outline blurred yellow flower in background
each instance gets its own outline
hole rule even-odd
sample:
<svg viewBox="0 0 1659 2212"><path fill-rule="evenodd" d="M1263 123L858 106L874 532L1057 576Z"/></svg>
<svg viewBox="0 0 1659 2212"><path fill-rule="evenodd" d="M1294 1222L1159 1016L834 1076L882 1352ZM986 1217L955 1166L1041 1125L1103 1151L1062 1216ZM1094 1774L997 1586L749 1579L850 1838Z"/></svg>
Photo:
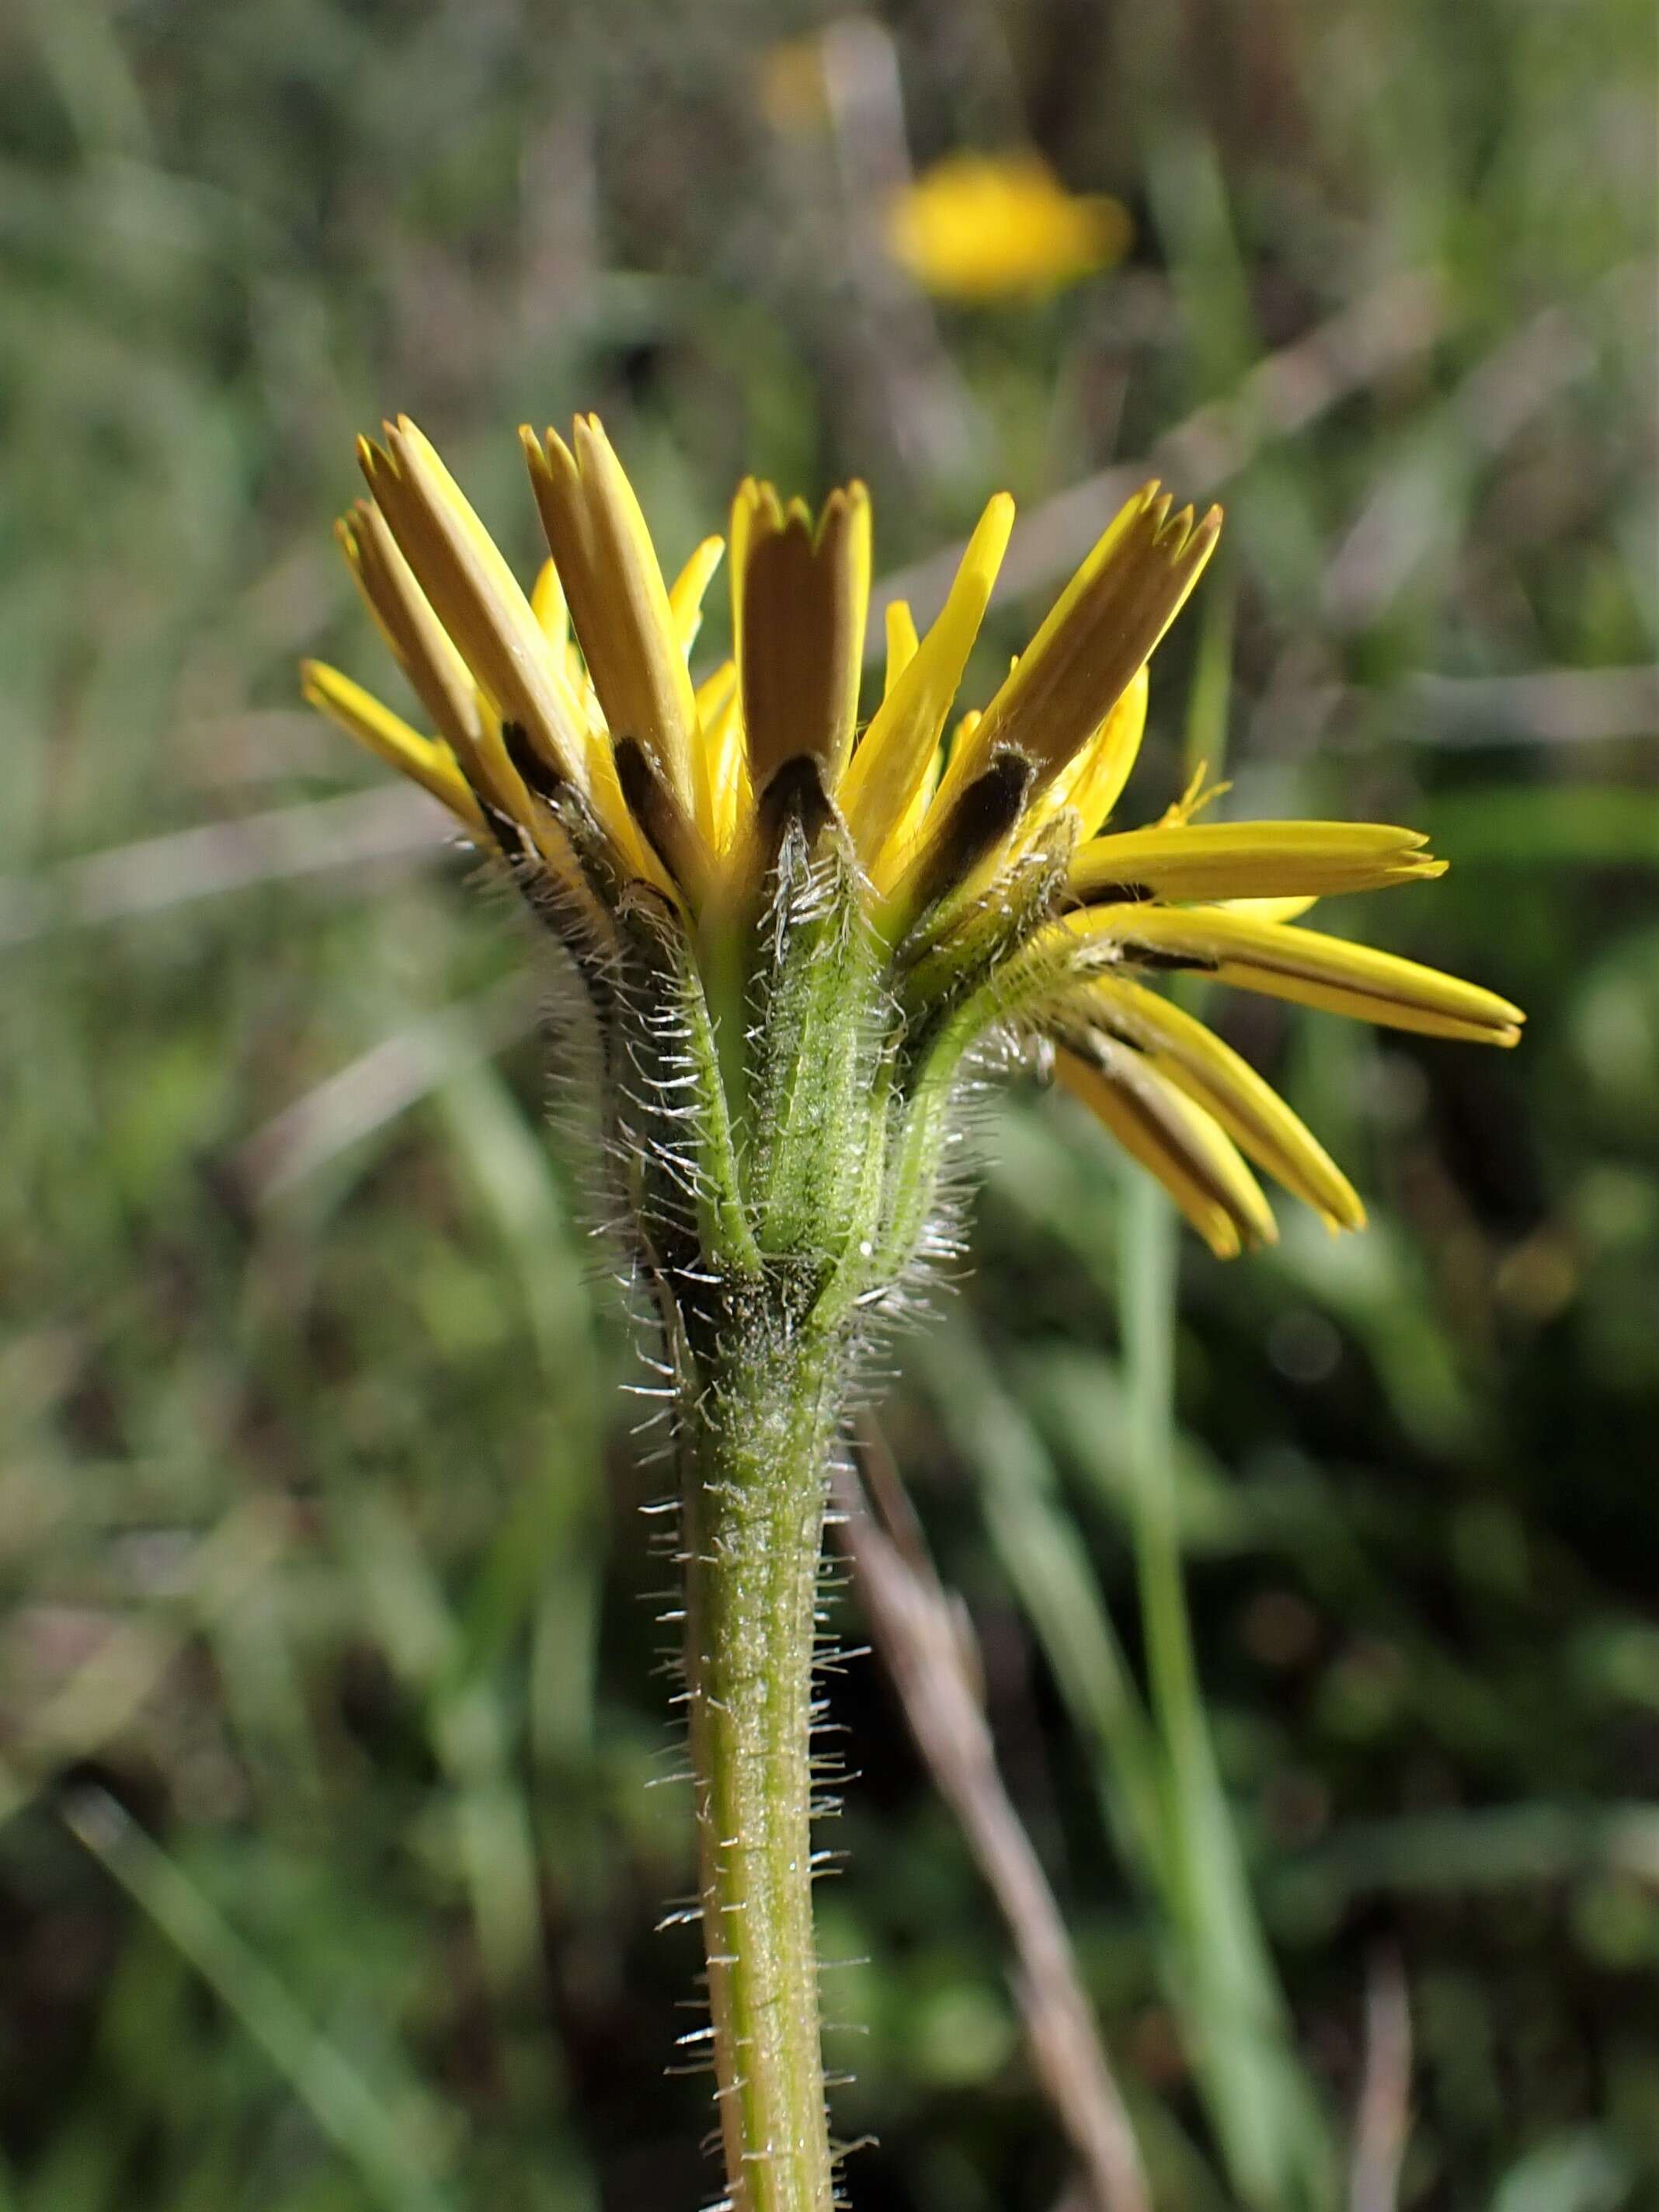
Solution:
<svg viewBox="0 0 1659 2212"><path fill-rule="evenodd" d="M1056 289L1115 263L1126 252L1132 236L1131 219L1121 204L1109 196L1073 195L1035 151L1021 150L997 155L957 153L933 164L894 197L888 210L888 243L894 256L927 290L939 296L977 302L1032 295Z"/></svg>

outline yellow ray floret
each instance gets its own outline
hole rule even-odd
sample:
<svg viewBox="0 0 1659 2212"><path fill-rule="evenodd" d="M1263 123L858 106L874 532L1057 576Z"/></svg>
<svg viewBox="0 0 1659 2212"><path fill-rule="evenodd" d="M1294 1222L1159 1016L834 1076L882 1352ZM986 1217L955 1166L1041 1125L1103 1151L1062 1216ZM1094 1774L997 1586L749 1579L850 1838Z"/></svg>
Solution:
<svg viewBox="0 0 1659 2212"><path fill-rule="evenodd" d="M1047 815L1068 807L1077 817L1079 841L1091 840L1115 806L1138 757L1144 736L1149 692L1148 672L1144 665L1075 757L1055 779L1047 795Z"/></svg>
<svg viewBox="0 0 1659 2212"><path fill-rule="evenodd" d="M336 534L373 617L441 734L462 755L477 738L479 725L474 685L464 661L433 611L378 508L368 501L357 501L336 526Z"/></svg>
<svg viewBox="0 0 1659 2212"><path fill-rule="evenodd" d="M1068 890L1081 902L1152 896L1176 902L1260 897L1318 896L1376 889L1441 875L1447 865L1428 854L1424 834L1384 825L1309 821L1184 823L1097 837L1077 851L1068 873Z"/></svg>
<svg viewBox="0 0 1659 2212"><path fill-rule="evenodd" d="M1111 730L1113 714L1182 604L1213 550L1222 520L1218 507L1195 523L1190 507L1171 518L1169 500L1152 482L1133 497L1112 521L986 709L969 741L954 749L915 853L889 902L901 916L908 899L932 882L963 828L963 806L972 810L975 786L997 806L999 778L1004 798L1023 777L1023 792L1000 844L1001 852L1031 840L1064 803L1068 769ZM994 872L1000 856L994 841L975 852L975 882ZM1122 749L1126 769L1139 736L1132 709Z"/></svg>
<svg viewBox="0 0 1659 2212"><path fill-rule="evenodd" d="M361 440L358 454L372 495L425 595L479 688L501 720L518 723L555 774L585 791L590 780L586 746L562 672L555 668L529 603L483 526L427 441L406 417L386 428L384 447Z"/></svg>
<svg viewBox="0 0 1659 2212"><path fill-rule="evenodd" d="M448 745L423 736L351 680L328 665L308 659L301 664L301 693L308 703L322 711L366 748L422 785L453 812L472 835L482 839L485 828L483 813Z"/></svg>
<svg viewBox="0 0 1659 2212"><path fill-rule="evenodd" d="M422 433L405 416L385 427L386 446L359 441L359 459L374 497L434 611L452 637L478 690L502 726L516 727L550 775L586 797L594 814L630 865L642 876L657 876L624 805L609 749L595 740L562 670L556 663L528 600L471 507Z"/></svg>
<svg viewBox="0 0 1659 2212"><path fill-rule="evenodd" d="M887 605L884 620L885 656L884 676L884 699L890 696L919 649L919 637L912 611L907 601L896 599Z"/></svg>
<svg viewBox="0 0 1659 2212"><path fill-rule="evenodd" d="M1195 523L1190 507L1171 517L1170 498L1151 482L1125 506L1096 545L987 709L963 773L971 776L1000 747L1009 747L1036 765L1040 787L1051 781L1097 730L1173 621L1213 550L1222 520L1216 507Z"/></svg>
<svg viewBox="0 0 1659 2212"><path fill-rule="evenodd" d="M884 880L898 860L890 841L928 774L1008 542L1014 511L1012 499L1000 494L988 503L963 556L943 610L890 686L846 773L837 796L856 844L877 881Z"/></svg>
<svg viewBox="0 0 1659 2212"><path fill-rule="evenodd" d="M944 774L945 752L937 747L927 763L922 778L903 812L898 816L881 845L881 859L871 873L881 890L890 890L901 877L904 866L916 856L923 841L922 834ZM951 754L969 740L981 717L980 710L971 710L958 720L951 738Z"/></svg>
<svg viewBox="0 0 1659 2212"><path fill-rule="evenodd" d="M727 854L737 842L739 829L753 809L744 752L735 664L728 659L699 688L696 697L708 760L714 845L717 855Z"/></svg>
<svg viewBox="0 0 1659 2212"><path fill-rule="evenodd" d="M1229 910L1264 921L1289 923L1298 920L1318 902L1316 895L1303 895L1296 896L1266 897L1229 900L1222 902Z"/></svg>
<svg viewBox="0 0 1659 2212"><path fill-rule="evenodd" d="M1187 969L1210 973L1224 982L1396 1028L1468 1041L1511 1046L1518 1042L1524 1015L1496 994L1417 963L1331 936L1263 920L1215 905L1183 908L1124 905L1085 910L1060 926L1107 957L1155 969Z"/></svg>
<svg viewBox="0 0 1659 2212"><path fill-rule="evenodd" d="M609 741L609 734L578 646L573 639L568 606L556 565L550 557L542 563L531 592L531 607L546 642L555 667L562 670L592 743Z"/></svg>
<svg viewBox="0 0 1659 2212"><path fill-rule="evenodd" d="M707 838L711 823L706 763L698 737L690 678L656 554L638 501L596 417L577 418L568 447L550 428L540 442L527 427L520 431L536 501L596 696L613 738L633 738L643 746L677 799Z"/></svg>
<svg viewBox="0 0 1659 2212"><path fill-rule="evenodd" d="M715 534L702 540L685 562L669 591L670 612L681 654L690 656L701 630L704 598L725 551L725 540Z"/></svg>
<svg viewBox="0 0 1659 2212"><path fill-rule="evenodd" d="M568 607L556 564L550 557L542 563L531 594L532 611L556 659L567 653L570 642L570 622Z"/></svg>
<svg viewBox="0 0 1659 2212"><path fill-rule="evenodd" d="M1215 1120L1147 1065L1142 1054L1103 1038L1089 1060L1062 1047L1055 1057L1059 1080L1089 1108L1129 1153L1157 1176L1218 1258L1233 1258L1243 1249L1276 1242L1277 1228L1264 1196L1238 1152Z"/></svg>
<svg viewBox="0 0 1659 2212"><path fill-rule="evenodd" d="M740 489L733 510L731 548L736 653L750 771L756 793L762 794L780 767L804 755L817 762L825 792L835 789L852 751L871 576L871 518L867 491L857 482L830 495L816 522L804 501L782 505L774 487L750 479Z"/></svg>
<svg viewBox="0 0 1659 2212"><path fill-rule="evenodd" d="M1296 1114L1253 1068L1200 1020L1152 990L1118 976L1096 979L1066 1003L1060 1018L1069 1036L1073 1021L1140 1054L1146 1064L1210 1115L1250 1158L1316 1210L1333 1231L1363 1227L1364 1210L1351 1184Z"/></svg>

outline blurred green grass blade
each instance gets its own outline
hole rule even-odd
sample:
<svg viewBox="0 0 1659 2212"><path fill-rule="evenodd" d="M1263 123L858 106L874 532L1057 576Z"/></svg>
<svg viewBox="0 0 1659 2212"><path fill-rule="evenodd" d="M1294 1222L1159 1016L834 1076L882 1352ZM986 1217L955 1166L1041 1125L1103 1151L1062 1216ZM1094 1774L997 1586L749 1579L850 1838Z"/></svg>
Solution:
<svg viewBox="0 0 1659 2212"><path fill-rule="evenodd" d="M993 1541L1026 1611L1078 1732L1100 1757L1102 1786L1113 1835L1130 1863L1148 1874L1158 1863L1161 1816L1153 1742L1141 1698L1118 1642L1079 1532L1058 1497L1054 1473L1042 1442L1022 1408L999 1388L988 1355L961 1324L933 1330L916 1342L913 1355L951 1442L980 1480L983 1508Z"/></svg>
<svg viewBox="0 0 1659 2212"><path fill-rule="evenodd" d="M495 1066L483 1063L462 1069L438 1099L451 1138L520 1277L543 1381L541 1404L526 1435L532 1458L477 1576L462 1616L464 1647L457 1663L477 1665L502 1649L528 1616L535 1620L532 1726L538 1751L568 1754L592 1742L600 1584L605 1565L603 1364L589 1284L591 1261L556 1169L551 1138L533 1126Z"/></svg>
<svg viewBox="0 0 1659 2212"><path fill-rule="evenodd" d="M1195 128L1178 125L1163 129L1149 151L1148 186L1155 223L1189 334L1198 398L1234 386L1259 358L1262 350L1252 298L1252 288L1237 236L1227 180L1212 141Z"/></svg>
<svg viewBox="0 0 1659 2212"><path fill-rule="evenodd" d="M1175 1209L1154 1179L1127 1158L1121 1159L1118 1291L1133 1538L1152 1723L1159 1741L1164 1888L1172 1907L1186 2025L1207 2106L1232 2183L1249 2203L1281 2212L1323 2205L1334 2188L1334 2152L1312 2087L1295 2050L1291 2021L1259 1920L1216 1759L1194 1650L1186 1595L1175 1401L1180 1226ZM1224 773L1234 641L1231 578L1206 611L1183 721L1184 775ZM1199 193L1199 205L1211 205L1212 260L1231 244L1219 179Z"/></svg>
<svg viewBox="0 0 1659 2212"><path fill-rule="evenodd" d="M1009 1364L1019 1401L1027 1407L1055 1459L1118 1531L1127 1525L1133 1508L1135 1471L1123 1384L1119 1367L1100 1352L1066 1343L1045 1345L1012 1355ZM1249 1510L1213 1458L1189 1435L1175 1440L1175 1486L1182 1548L1226 1551L1261 1539Z"/></svg>
<svg viewBox="0 0 1659 2212"><path fill-rule="evenodd" d="M21 13L26 36L31 33L83 149L89 152L121 152L141 159L152 154L151 137L142 94L115 32L112 12L98 0L26 0Z"/></svg>
<svg viewBox="0 0 1659 2212"><path fill-rule="evenodd" d="M599 1382L592 1356L593 1302L589 1289L589 1260L555 1167L555 1137L531 1123L498 1067L487 1061L459 1065L439 1093L437 1103L451 1139L483 1206L519 1268L531 1322L550 1380L583 1425L583 1443L591 1449L597 1429Z"/></svg>
<svg viewBox="0 0 1659 2212"><path fill-rule="evenodd" d="M534 1825L513 1755L514 1724L500 1668L493 1663L507 1628L471 1638L456 1619L413 1530L389 1492L354 1493L340 1502L337 1523L367 1612L397 1672L425 1705L425 1725L437 1765L452 1786L454 1846L472 1913L485 1978L498 2002L507 2002L540 1972L540 1917ZM525 1541L522 1519L510 1513L474 1582L499 1580L498 1555L502 1540ZM493 1622L500 1610L491 1603L483 1609ZM521 1616L516 1601L508 1619Z"/></svg>
<svg viewBox="0 0 1659 2212"><path fill-rule="evenodd" d="M1347 1328L1362 1346L1402 1433L1425 1450L1449 1455L1470 1449L1480 1438L1481 1413L1432 1295L1432 1282L1420 1251L1386 1214L1369 1221L1363 1235L1333 1237L1305 1210L1285 1207L1279 1245L1253 1258L1249 1265L1290 1284Z"/></svg>
<svg viewBox="0 0 1659 2212"><path fill-rule="evenodd" d="M538 1863L529 1802L514 1769L511 1744L512 1725L501 1682L484 1676L451 1688L435 1701L429 1727L441 1764L455 1786L454 1822L457 1847L465 1874L486 1981L500 2003L539 1979L541 1920Z"/></svg>
<svg viewBox="0 0 1659 2212"><path fill-rule="evenodd" d="M1161 1614L1152 1691L1167 1694L1152 1724L1117 1641L1080 1534L1057 1496L1054 1468L1027 1414L998 1386L990 1360L961 1328L937 1330L916 1346L915 1358L951 1443L979 1476L988 1529L1030 1621L1079 1735L1093 1753L1107 1824L1127 1862L1161 1905L1165 1924L1158 1948L1233 2182L1252 2205L1316 2208L1332 2171L1325 2131L1290 2044L1288 2021L1246 1886L1190 1668L1174 1522L1160 1540L1173 1551L1174 1594L1142 1588ZM1140 1437L1168 1425L1152 1393L1160 1353L1152 1344L1150 1374L1141 1373ZM1171 1679L1179 1711L1171 1727L1167 1710Z"/></svg>
<svg viewBox="0 0 1659 2212"><path fill-rule="evenodd" d="M1178 1224L1173 1209L1153 1180L1126 1159L1121 1260L1121 1303L1131 1439L1137 1480L1133 1535L1154 1725L1160 1738L1168 1887L1174 1901L1187 2002L1183 2008L1206 2100L1235 2185L1250 2205L1314 2209L1328 2201L1334 2172L1332 2149L1314 2094L1294 2051L1287 2011L1258 1921L1210 1739L1188 1623L1173 1469L1173 1397Z"/></svg>
<svg viewBox="0 0 1659 2212"><path fill-rule="evenodd" d="M1501 2181L1491 2201L1491 2212L1613 2212L1628 2201L1636 2179L1630 2160L1601 2128L1588 2127L1556 2134L1516 2162Z"/></svg>
<svg viewBox="0 0 1659 2212"><path fill-rule="evenodd" d="M1209 567L1206 590L1200 600L1197 647L1184 720L1182 779L1188 783L1203 769L1210 781L1218 781L1224 775L1229 726L1237 601L1237 580L1229 541L1224 536Z"/></svg>
<svg viewBox="0 0 1659 2212"><path fill-rule="evenodd" d="M273 1822L314 1818L325 1802L324 1753L307 1698L304 1673L289 1589L275 1574L262 1579L240 1603L222 1608L208 1624L209 1639L224 1687L227 1712L254 1786Z"/></svg>
<svg viewBox="0 0 1659 2212"><path fill-rule="evenodd" d="M1300 1914L1313 1907L1327 1921L1356 1897L1383 1892L1425 1894L1457 1889L1475 1893L1570 1882L1588 1874L1604 1871L1643 1885L1659 1884L1659 1808L1635 1802L1577 1805L1539 1802L1406 1815L1386 1820L1350 1823L1325 1842L1279 1868L1272 1882L1273 1894Z"/></svg>
<svg viewBox="0 0 1659 2212"><path fill-rule="evenodd" d="M329 1518L362 1618L375 1636L394 1674L423 1695L451 1662L459 1640L451 1613L410 1521L390 1485L343 1484L330 1502Z"/></svg>
<svg viewBox="0 0 1659 2212"><path fill-rule="evenodd" d="M25 1807L43 1778L81 1759L93 1755L130 1725L147 1698L155 1694L196 1632L214 1636L225 1620L256 1601L262 1584L281 1562L286 1539L283 1516L263 1500L252 1498L233 1507L191 1553L182 1586L185 1603L134 1609L118 1620L86 1661L29 1715L29 1725L8 1746L12 1758L0 1765L0 1826Z"/></svg>
<svg viewBox="0 0 1659 2212"><path fill-rule="evenodd" d="M407 2088L391 2099L368 2080L345 2052L314 2026L279 1980L251 1950L183 1870L105 1793L88 1790L70 1802L64 1815L73 1833L197 1970L288 2082L325 2136L357 2170L376 2201L393 2212L453 2212L453 2200L432 2177L436 2148L428 2148L433 2131L415 2092Z"/></svg>
<svg viewBox="0 0 1659 2212"><path fill-rule="evenodd" d="M1566 784L1553 781L1533 787L1502 785L1436 799L1424 810L1424 823L1437 848L1454 858L1456 866L1659 866L1659 793L1632 785Z"/></svg>

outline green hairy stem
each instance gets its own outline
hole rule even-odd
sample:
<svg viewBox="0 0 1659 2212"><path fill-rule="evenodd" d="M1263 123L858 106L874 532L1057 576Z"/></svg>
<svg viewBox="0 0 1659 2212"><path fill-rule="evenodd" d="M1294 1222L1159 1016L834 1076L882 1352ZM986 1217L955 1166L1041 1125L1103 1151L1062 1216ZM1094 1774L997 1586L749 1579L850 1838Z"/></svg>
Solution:
<svg viewBox="0 0 1659 2212"><path fill-rule="evenodd" d="M684 1522L687 1585L686 1661L704 1929L720 2122L732 2212L829 2212L833 2190L821 2051L810 1841L811 1679L818 1560L827 1478L842 1401L841 1349L811 1333L777 1346L739 1344L709 1383L686 1439Z"/></svg>
<svg viewBox="0 0 1659 2212"><path fill-rule="evenodd" d="M862 913L857 868L843 842L784 819L763 900L695 943L661 903L641 893L619 916L623 960L608 979L607 1059L616 1164L662 1321L678 1406L687 1695L714 2071L726 2172L725 2212L831 2212L833 2160L824 2098L811 1891L813 1663L824 1498L848 1388L870 1333L925 1243L963 1060L986 1031L1019 1017L1019 995L998 988L991 954L1021 923L1020 902L999 908L990 938L913 975L893 961ZM1037 871L1024 911L1038 911L1047 883Z"/></svg>

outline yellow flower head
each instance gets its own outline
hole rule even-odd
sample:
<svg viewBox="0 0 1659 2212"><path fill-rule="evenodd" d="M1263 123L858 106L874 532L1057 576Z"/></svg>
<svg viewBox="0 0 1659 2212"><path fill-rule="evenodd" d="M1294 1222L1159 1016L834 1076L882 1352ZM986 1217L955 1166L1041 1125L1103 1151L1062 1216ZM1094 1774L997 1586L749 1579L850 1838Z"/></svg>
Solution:
<svg viewBox="0 0 1659 2212"><path fill-rule="evenodd" d="M993 1031L1045 1037L1060 1079L1157 1176L1219 1255L1273 1238L1274 1224L1245 1156L1341 1229L1364 1221L1358 1198L1310 1132L1238 1054L1152 986L1175 969L1413 1031L1512 1046L1523 1016L1500 997L1432 969L1295 925L1316 898L1427 878L1443 872L1417 832L1380 824L1197 821L1198 788L1151 829L1107 830L1146 726L1148 659L1206 566L1221 526L1146 485L1117 514L985 709L952 720L957 692L1010 536L1013 502L994 497L969 541L941 612L922 635L902 604L888 610L884 693L860 735L857 712L872 565L871 503L860 483L833 493L817 513L750 479L732 504L732 653L695 688L687 665L721 541L707 539L667 583L633 491L597 418L522 437L551 557L526 596L430 445L405 417L360 452L370 493L338 526L353 575L433 726L423 734L333 669L306 664L306 696L447 805L471 842L501 856L607 992L619 942L647 907L678 949L732 1096L716 1102L722 1130L744 1120L743 1042L786 854L822 909L830 874L842 889L834 957L854 937L867 1000L857 1049L874 1053L860 1082L936 1153L930 1082L943 1097L963 1055ZM737 1243L786 1233L788 1194L731 1203ZM857 1168L875 1213L908 1134ZM764 1156L769 1124L757 1108L753 1145ZM778 1096L805 1095L786 1070Z"/></svg>
<svg viewBox="0 0 1659 2212"><path fill-rule="evenodd" d="M957 154L934 164L895 197L888 210L888 235L891 253L927 290L943 297L976 302L1037 295L1062 288L1120 260L1133 235L1129 217L1119 202L1106 196L1073 196L1036 153L1018 151L1001 155Z"/></svg>

